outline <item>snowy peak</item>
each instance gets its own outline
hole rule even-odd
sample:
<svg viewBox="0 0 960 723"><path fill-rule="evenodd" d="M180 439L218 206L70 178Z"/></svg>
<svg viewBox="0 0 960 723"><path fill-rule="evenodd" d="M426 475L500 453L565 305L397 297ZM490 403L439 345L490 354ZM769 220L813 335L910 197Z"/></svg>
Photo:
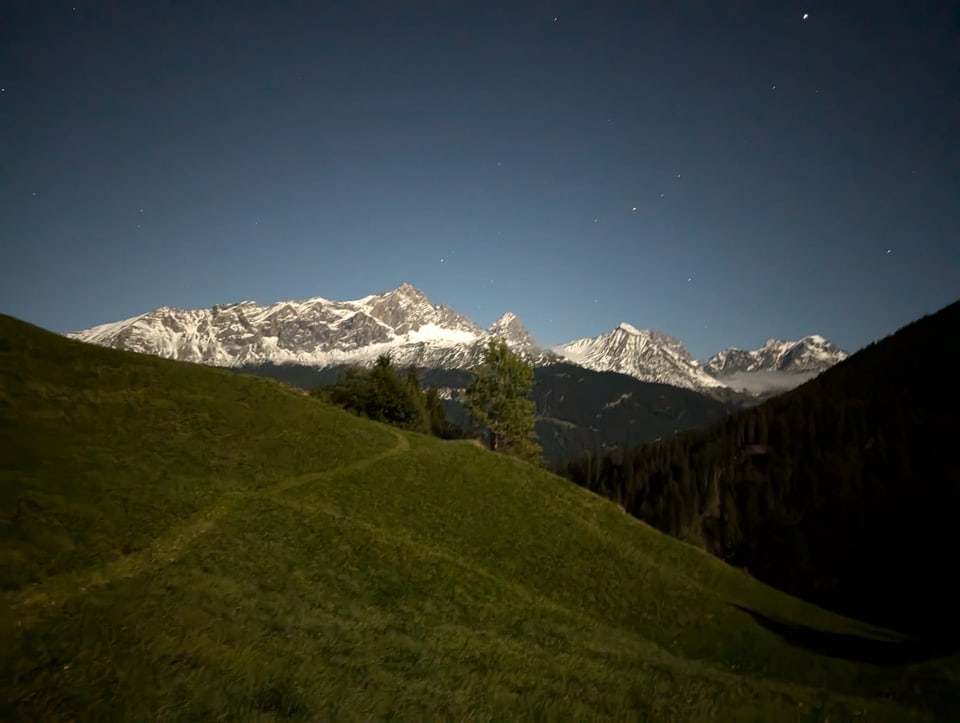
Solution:
<svg viewBox="0 0 960 723"><path fill-rule="evenodd" d="M661 332L622 323L608 333L567 343L551 351L541 349L515 313L507 312L486 330L447 306L432 303L424 292L406 283L396 289L345 302L318 297L278 302L264 306L250 300L193 310L164 307L120 321L66 335L95 344L181 360L220 366L294 363L318 367L346 364L371 364L380 355L389 354L397 365L455 369L470 368L481 360L487 339L501 338L531 364L544 365L566 360L592 370L624 373L643 381L661 383L710 393L732 388L750 388L741 377L750 376L749 383L773 384L769 376L787 377L792 385L846 358L847 354L816 334L797 341L770 340L760 349L751 351L729 348L713 356L705 366L693 359L681 341ZM783 388L783 379L773 380Z"/></svg>
<svg viewBox="0 0 960 723"><path fill-rule="evenodd" d="M536 347L536 343L533 337L515 314L511 312L507 312L491 325L487 331L490 336L504 339L509 346L524 349L531 349Z"/></svg>
<svg viewBox="0 0 960 723"><path fill-rule="evenodd" d="M263 306L251 301L216 305L208 309L187 310L165 307L119 322L107 324L66 335L96 344L191 362L222 366L237 366L266 363L294 363L322 367L356 363L369 364L382 354L390 354L397 364L430 367L462 368L471 366L481 355L480 344L491 335L468 318L445 306L431 303L425 293L407 283L396 289L350 301L333 301L320 297L297 301L285 301ZM526 342L529 335L516 317L504 325L508 344L531 356L544 355Z"/></svg>
<svg viewBox="0 0 960 723"><path fill-rule="evenodd" d="M680 341L661 332L650 330L641 330L627 323L622 323L611 332L596 337L577 340L557 347L554 351L569 361L592 370L621 372L642 380L698 390L710 390L726 386L704 371L699 362L693 359Z"/></svg>
<svg viewBox="0 0 960 723"><path fill-rule="evenodd" d="M810 335L796 341L785 341L769 338L762 348L750 351L733 348L729 348L712 356L705 365L706 370L718 377L745 372L771 371L797 373L819 373L839 362L847 358L848 354L819 335Z"/></svg>
<svg viewBox="0 0 960 723"><path fill-rule="evenodd" d="M367 297L347 304L356 308L358 312L367 315L390 328L395 336L401 336L420 331L425 327L434 326L461 332L468 332L476 336L482 333L481 329L469 319L442 305L432 305L425 293L407 283L392 291Z"/></svg>

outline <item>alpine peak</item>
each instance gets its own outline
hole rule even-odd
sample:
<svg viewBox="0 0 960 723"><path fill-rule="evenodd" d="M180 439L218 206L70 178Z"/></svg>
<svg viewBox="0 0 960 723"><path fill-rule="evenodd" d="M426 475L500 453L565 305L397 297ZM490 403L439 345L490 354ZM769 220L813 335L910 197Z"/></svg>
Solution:
<svg viewBox="0 0 960 723"><path fill-rule="evenodd" d="M506 312L486 330L447 306L432 303L423 291L406 282L395 289L346 302L317 297L279 302L264 306L251 301L220 304L204 309L181 309L167 306L130 318L66 335L86 342L187 361L222 366L293 363L325 368L345 364L372 364L377 357L388 352L399 365L468 370L482 358L482 350L489 338L500 338L529 361L539 365L555 363L562 358L589 369L620 372L639 379L712 393L732 388L731 375L757 371L789 372L792 378L815 374L845 358L847 354L817 334L795 341L769 340L763 348L749 352L729 347L704 364L693 358L679 340L655 330L641 330L624 321L608 333L563 344L552 351L541 349L515 313Z"/></svg>
<svg viewBox="0 0 960 723"><path fill-rule="evenodd" d="M528 349L536 347L535 340L514 312L506 312L488 328L488 332L491 336L504 339L511 346Z"/></svg>

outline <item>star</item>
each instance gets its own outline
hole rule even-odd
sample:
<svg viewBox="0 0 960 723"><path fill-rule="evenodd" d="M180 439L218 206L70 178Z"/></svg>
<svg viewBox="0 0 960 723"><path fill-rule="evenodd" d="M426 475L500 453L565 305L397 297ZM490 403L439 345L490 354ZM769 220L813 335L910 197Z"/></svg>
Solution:
<svg viewBox="0 0 960 723"><path fill-rule="evenodd" d="M772 90L776 90L776 85L773 85L771 89Z"/></svg>
<svg viewBox="0 0 960 723"><path fill-rule="evenodd" d="M553 20L555 23L558 22L558 17L555 16L553 19Z"/></svg>
<svg viewBox="0 0 960 723"><path fill-rule="evenodd" d="M635 212L637 211L637 207L633 206L635 207L632 207L632 211Z"/></svg>
<svg viewBox="0 0 960 723"><path fill-rule="evenodd" d="M444 259L442 256L440 259L440 263L444 263Z"/></svg>
<svg viewBox="0 0 960 723"><path fill-rule="evenodd" d="M691 282L692 281L692 277L688 277L687 282Z"/></svg>
<svg viewBox="0 0 960 723"><path fill-rule="evenodd" d="M592 222L596 223L598 222L598 218L594 218L594 221Z"/></svg>
<svg viewBox="0 0 960 723"><path fill-rule="evenodd" d="M892 251L892 249L887 249L886 252L888 254L890 254Z"/></svg>
<svg viewBox="0 0 960 723"><path fill-rule="evenodd" d="M804 20L808 19L809 15L808 13L804 13L802 17L803 21Z"/></svg>
<svg viewBox="0 0 960 723"><path fill-rule="evenodd" d="M664 193L660 193L659 197L662 198L664 198Z"/></svg>
<svg viewBox="0 0 960 723"><path fill-rule="evenodd" d="M142 214L143 212L144 214L144 209L140 208L142 209L139 209L138 213Z"/></svg>

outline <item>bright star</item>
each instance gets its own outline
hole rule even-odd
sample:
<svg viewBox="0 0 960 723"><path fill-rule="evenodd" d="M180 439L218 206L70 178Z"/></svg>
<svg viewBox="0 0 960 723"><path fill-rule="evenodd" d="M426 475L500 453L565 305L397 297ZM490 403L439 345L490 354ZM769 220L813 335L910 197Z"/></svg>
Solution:
<svg viewBox="0 0 960 723"><path fill-rule="evenodd" d="M806 13L804 13L802 17L803 21L804 20L808 19L809 15Z"/></svg>

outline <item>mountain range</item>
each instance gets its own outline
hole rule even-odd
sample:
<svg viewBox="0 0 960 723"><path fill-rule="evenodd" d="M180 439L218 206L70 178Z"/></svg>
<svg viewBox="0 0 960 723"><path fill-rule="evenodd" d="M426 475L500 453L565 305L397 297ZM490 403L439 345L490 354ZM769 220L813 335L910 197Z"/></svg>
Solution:
<svg viewBox="0 0 960 723"><path fill-rule="evenodd" d="M846 353L817 335L791 342L771 340L760 350L726 349L704 363L692 358L681 341L659 331L641 330L624 322L611 332L546 349L540 347L516 315L508 312L487 329L445 305L431 303L424 292L406 283L397 289L351 301L334 301L319 297L298 301L283 301L262 307L252 300L192 310L163 307L132 318L66 334L72 338L104 346L215 366L236 367L263 364L295 364L320 368L351 364L370 364L380 355L388 353L397 365L464 370L478 363L486 340L499 337L537 367L566 361L591 370L620 372L644 381L660 383L716 395L735 390L758 391L790 388L847 357ZM771 373L779 375L775 381L766 378L757 390L746 382Z"/></svg>

